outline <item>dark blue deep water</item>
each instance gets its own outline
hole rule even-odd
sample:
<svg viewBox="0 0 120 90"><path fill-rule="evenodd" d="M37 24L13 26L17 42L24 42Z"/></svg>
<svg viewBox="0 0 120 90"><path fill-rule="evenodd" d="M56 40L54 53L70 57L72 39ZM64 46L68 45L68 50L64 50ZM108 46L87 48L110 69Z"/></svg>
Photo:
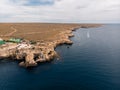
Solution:
<svg viewBox="0 0 120 90"><path fill-rule="evenodd" d="M71 38L74 43L73 45L68 47L67 45L60 46L56 49L60 55L61 56L60 60L53 60L53 61L49 63L39 64L39 66L34 68L28 69L22 68L18 66L18 62L10 60L0 60L0 90L120 90L120 25L116 24L112 24L114 25L105 25L101 27L97 28L93 28L85 29L81 28L75 32L74 31L75 37Z"/></svg>

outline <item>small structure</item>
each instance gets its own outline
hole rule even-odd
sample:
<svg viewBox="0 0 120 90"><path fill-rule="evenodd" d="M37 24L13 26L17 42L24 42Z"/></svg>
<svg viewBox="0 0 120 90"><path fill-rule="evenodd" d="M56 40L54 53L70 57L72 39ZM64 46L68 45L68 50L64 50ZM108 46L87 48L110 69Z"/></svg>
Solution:
<svg viewBox="0 0 120 90"><path fill-rule="evenodd" d="M21 39L17 38L12 38L8 40L11 42L18 43L22 42L21 41Z"/></svg>
<svg viewBox="0 0 120 90"><path fill-rule="evenodd" d="M5 43L5 41L4 40L0 38L0 45L6 44Z"/></svg>
<svg viewBox="0 0 120 90"><path fill-rule="evenodd" d="M22 44L18 44L17 47L19 49L25 48L23 49L31 48L31 45L29 44L20 43Z"/></svg>
<svg viewBox="0 0 120 90"><path fill-rule="evenodd" d="M1 39L0 37L0 41L3 41L2 37Z"/></svg>

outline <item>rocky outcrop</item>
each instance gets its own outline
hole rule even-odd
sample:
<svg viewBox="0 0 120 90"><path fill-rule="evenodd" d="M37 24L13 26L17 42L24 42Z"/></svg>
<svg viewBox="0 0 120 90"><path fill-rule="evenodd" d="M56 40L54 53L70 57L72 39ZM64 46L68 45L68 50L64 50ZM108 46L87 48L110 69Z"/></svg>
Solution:
<svg viewBox="0 0 120 90"><path fill-rule="evenodd" d="M25 58L25 61L23 61L18 65L26 67L37 66L37 64L34 60L34 54L31 52L27 54Z"/></svg>
<svg viewBox="0 0 120 90"><path fill-rule="evenodd" d="M81 27L82 28L86 28L98 26L94 25L93 26L89 25L80 25L76 27L74 25L73 28L65 28L68 30L65 30L56 35L51 41L37 41L37 43L33 45L31 45L29 40L23 40L23 43L16 44L14 43L9 43L2 46L0 46L0 58L11 58L17 60L21 61L20 62L19 65L25 67L30 67L37 66L38 63L50 61L54 59L55 57L59 57L56 51L55 52L55 48L59 45L64 44L68 44L70 45L74 43L70 40L70 36L71 37L75 36L72 33L72 32Z"/></svg>
<svg viewBox="0 0 120 90"><path fill-rule="evenodd" d="M57 55L58 57L56 50L55 52L55 48L59 45L63 44L67 44L71 45L73 42L68 38L75 36L72 34L72 30L66 30L66 31L59 33L60 34L55 37L56 39L53 41L42 42L41 44L41 42L37 42L36 44L31 46L30 44L24 44L25 43L21 44L17 45L18 44L7 44L9 45L3 48L5 49L1 48L0 49L0 58L10 58L22 61L18 64L21 66L26 67L30 67L37 66L37 63L42 62L50 61L56 57ZM28 41L26 42L28 43Z"/></svg>

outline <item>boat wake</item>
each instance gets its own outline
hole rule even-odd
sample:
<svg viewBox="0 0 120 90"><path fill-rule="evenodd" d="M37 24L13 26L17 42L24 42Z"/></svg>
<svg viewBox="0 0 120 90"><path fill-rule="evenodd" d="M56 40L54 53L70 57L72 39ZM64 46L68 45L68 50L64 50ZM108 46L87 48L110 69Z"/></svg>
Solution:
<svg viewBox="0 0 120 90"><path fill-rule="evenodd" d="M90 34L88 30L87 34L87 38L90 38Z"/></svg>

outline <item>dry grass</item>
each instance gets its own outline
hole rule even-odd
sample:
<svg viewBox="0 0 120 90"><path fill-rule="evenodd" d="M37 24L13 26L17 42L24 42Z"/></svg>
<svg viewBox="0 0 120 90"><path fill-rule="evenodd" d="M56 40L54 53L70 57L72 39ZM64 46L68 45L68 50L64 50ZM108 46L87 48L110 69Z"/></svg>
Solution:
<svg viewBox="0 0 120 90"><path fill-rule="evenodd" d="M11 24L0 24L0 35L4 35L9 33L13 31L10 27L13 25Z"/></svg>
<svg viewBox="0 0 120 90"><path fill-rule="evenodd" d="M73 24L52 24L36 23L15 23L11 24L13 23L9 23L7 24L0 24L0 36L3 38L8 38L13 37L24 38L30 40L51 40L55 38L55 36L56 36L61 32L66 31L64 30L69 30L77 27L84 26L95 26L97 25L93 25L87 24L88 25ZM13 34L9 36L6 36L4 36L8 34L9 35L9 33L13 32L14 32L14 33L12 33ZM17 30L15 33L13 28Z"/></svg>

